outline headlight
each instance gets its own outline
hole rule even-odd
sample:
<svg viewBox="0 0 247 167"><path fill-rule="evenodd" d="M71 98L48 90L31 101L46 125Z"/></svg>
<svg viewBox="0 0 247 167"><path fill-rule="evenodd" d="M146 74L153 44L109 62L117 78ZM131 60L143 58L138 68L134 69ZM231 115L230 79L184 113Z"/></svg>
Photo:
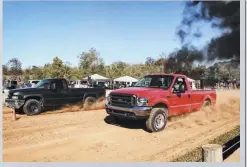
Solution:
<svg viewBox="0 0 247 167"><path fill-rule="evenodd" d="M13 93L12 99L17 99L15 100L22 98L20 95L22 95L18 92L14 92L16 93Z"/></svg>
<svg viewBox="0 0 247 167"><path fill-rule="evenodd" d="M108 103L109 101L110 103L110 95L108 95L106 99Z"/></svg>
<svg viewBox="0 0 247 167"><path fill-rule="evenodd" d="M12 96L12 99L18 99L18 96Z"/></svg>
<svg viewBox="0 0 247 167"><path fill-rule="evenodd" d="M148 104L148 100L145 98L140 97L138 98L137 99L137 106L147 106Z"/></svg>

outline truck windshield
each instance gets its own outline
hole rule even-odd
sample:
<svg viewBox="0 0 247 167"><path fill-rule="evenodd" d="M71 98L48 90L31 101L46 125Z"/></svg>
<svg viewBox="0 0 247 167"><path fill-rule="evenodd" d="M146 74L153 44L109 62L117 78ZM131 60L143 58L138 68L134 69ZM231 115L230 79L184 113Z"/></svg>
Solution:
<svg viewBox="0 0 247 167"><path fill-rule="evenodd" d="M35 86L35 88L47 88L49 86L50 82L47 80L42 80L38 82Z"/></svg>
<svg viewBox="0 0 247 167"><path fill-rule="evenodd" d="M32 83L36 84L40 81L32 81Z"/></svg>
<svg viewBox="0 0 247 167"><path fill-rule="evenodd" d="M135 87L144 87L157 88L161 88L168 89L170 86L174 78L172 75L147 75L149 76L145 76L140 79L134 86Z"/></svg>

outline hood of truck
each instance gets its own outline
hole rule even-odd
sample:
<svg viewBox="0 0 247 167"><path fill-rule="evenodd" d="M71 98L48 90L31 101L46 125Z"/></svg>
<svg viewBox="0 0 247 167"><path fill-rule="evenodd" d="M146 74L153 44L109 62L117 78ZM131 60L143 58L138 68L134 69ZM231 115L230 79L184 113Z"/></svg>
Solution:
<svg viewBox="0 0 247 167"><path fill-rule="evenodd" d="M17 93L26 94L40 92L40 89L34 88L21 88L19 89L15 89L9 90L9 94Z"/></svg>
<svg viewBox="0 0 247 167"><path fill-rule="evenodd" d="M157 95L161 93L162 91L162 94L168 92L168 90L166 90L159 88L153 88L137 87L132 87L128 88L123 88L114 90L110 93L128 94L133 94L138 96L139 97L145 97L149 96L149 97L155 94Z"/></svg>

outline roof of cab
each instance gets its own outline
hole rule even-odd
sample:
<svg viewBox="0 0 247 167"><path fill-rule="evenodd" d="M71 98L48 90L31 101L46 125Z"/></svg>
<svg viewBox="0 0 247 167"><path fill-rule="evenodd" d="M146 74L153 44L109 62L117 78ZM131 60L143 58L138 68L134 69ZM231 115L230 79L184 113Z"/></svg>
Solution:
<svg viewBox="0 0 247 167"><path fill-rule="evenodd" d="M58 80L66 80L63 78L47 78L42 80L53 80L51 81Z"/></svg>
<svg viewBox="0 0 247 167"><path fill-rule="evenodd" d="M171 74L165 73L154 73L152 74L147 74L150 75L171 75L176 77L177 76L182 76L187 77L183 74L173 74L169 73Z"/></svg>

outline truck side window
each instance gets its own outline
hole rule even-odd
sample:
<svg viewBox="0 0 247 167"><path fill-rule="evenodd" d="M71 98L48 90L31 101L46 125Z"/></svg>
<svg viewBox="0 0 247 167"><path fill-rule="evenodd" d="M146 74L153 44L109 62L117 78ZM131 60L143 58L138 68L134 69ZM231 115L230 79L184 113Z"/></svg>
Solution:
<svg viewBox="0 0 247 167"><path fill-rule="evenodd" d="M62 79L63 89L66 89L67 87L67 83L64 79L63 81Z"/></svg>
<svg viewBox="0 0 247 167"><path fill-rule="evenodd" d="M57 81L56 84L56 88L57 90L61 90L64 89L63 84L63 82L61 81Z"/></svg>
<svg viewBox="0 0 247 167"><path fill-rule="evenodd" d="M52 83L51 83L50 87L52 90L56 89L56 83L54 82Z"/></svg>
<svg viewBox="0 0 247 167"><path fill-rule="evenodd" d="M188 90L187 87L185 80L185 78L181 77L177 77L174 85L177 85L175 84L179 85L179 88L183 88L186 92ZM183 93L185 92L180 92Z"/></svg>
<svg viewBox="0 0 247 167"><path fill-rule="evenodd" d="M187 85L185 81L185 78L181 78L183 79L183 83L185 91L187 91L188 90Z"/></svg>

